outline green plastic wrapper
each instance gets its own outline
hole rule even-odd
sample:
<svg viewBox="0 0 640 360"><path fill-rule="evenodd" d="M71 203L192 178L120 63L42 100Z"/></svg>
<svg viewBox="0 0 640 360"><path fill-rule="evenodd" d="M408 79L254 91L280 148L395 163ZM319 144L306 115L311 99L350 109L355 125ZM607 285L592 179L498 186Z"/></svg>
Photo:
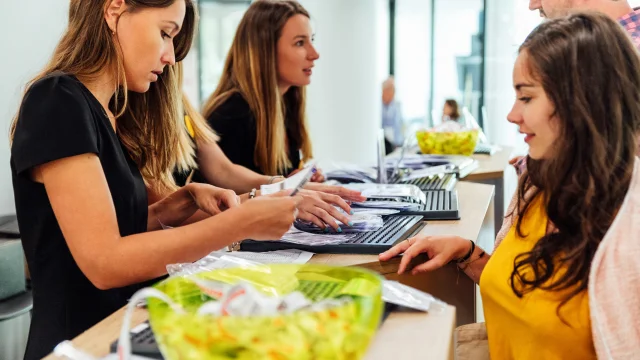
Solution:
<svg viewBox="0 0 640 360"><path fill-rule="evenodd" d="M478 138L478 130L468 130L470 131L450 132L440 132L420 131L416 132L416 137L422 153L427 154L463 155L468 156L473 154L475 150Z"/></svg>
<svg viewBox="0 0 640 360"><path fill-rule="evenodd" d="M383 311L382 290L382 277L365 269L336 267L313 264L296 265L278 264L239 268L220 269L196 274L199 278L219 281L231 284L250 283L260 292L273 296L280 296L298 290L314 302L330 298L349 298L342 305L315 311L305 310L272 316L250 316L246 317L201 315L196 313L200 306L211 299L192 281L185 277L170 278L157 284L155 288L164 293L187 311L184 315L174 312L165 302L153 298L148 300L150 322L161 351L166 360L261 359L329 359L333 360L362 358L379 325Z"/></svg>

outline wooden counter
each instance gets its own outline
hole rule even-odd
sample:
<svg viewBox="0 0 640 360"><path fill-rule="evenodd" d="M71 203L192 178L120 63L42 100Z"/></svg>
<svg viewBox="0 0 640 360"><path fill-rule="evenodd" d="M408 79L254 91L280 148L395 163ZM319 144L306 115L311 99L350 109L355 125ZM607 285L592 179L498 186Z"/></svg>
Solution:
<svg viewBox="0 0 640 360"><path fill-rule="evenodd" d="M514 149L510 147L503 146L502 149L496 152L492 155L474 155L472 156L479 164L478 168L461 180L492 185L495 186L494 226L495 236L500 229L505 214L504 214L507 204L504 200L510 200L517 180L513 167L509 164L509 160L513 157ZM466 199L458 197L463 201Z"/></svg>
<svg viewBox="0 0 640 360"><path fill-rule="evenodd" d="M476 181L499 178L503 177L505 169L507 169L509 165L509 161L513 156L514 149L511 147L502 146L500 150L496 151L493 155L474 155L471 157L478 161L479 165L477 169L470 173L464 180Z"/></svg>
<svg viewBox="0 0 640 360"><path fill-rule="evenodd" d="M384 323L370 346L366 359L388 359L394 357L401 359L453 359L453 331L457 325L474 322L476 311L476 285L453 265L441 269L431 273L415 276L397 274L399 258L382 264L375 255L342 255L320 254L314 256L310 262L344 266L360 266L377 272L389 279L393 279L430 293L453 306L449 306L442 312L425 313L415 312L393 312ZM481 242L492 241L493 231L493 203L494 187L488 185L459 182L456 187L460 199L461 221L429 221L420 234L431 235L453 234ZM121 309L99 323L73 340L74 346L95 356L103 356L108 353L110 344L118 337L125 309ZM133 318L132 327L148 319L145 309L136 309ZM57 359L52 354L45 359Z"/></svg>

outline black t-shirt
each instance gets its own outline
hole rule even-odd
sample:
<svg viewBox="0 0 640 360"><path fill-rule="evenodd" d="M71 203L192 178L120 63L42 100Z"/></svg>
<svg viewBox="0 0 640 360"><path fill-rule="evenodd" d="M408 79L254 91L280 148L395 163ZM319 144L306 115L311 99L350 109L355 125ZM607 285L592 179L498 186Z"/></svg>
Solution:
<svg viewBox="0 0 640 360"><path fill-rule="evenodd" d="M264 174L255 161L254 154L256 143L257 134L255 118L248 104L241 94L237 93L231 96L227 101L222 104L208 117L207 121L212 128L220 137L219 146L232 163L246 167L260 174ZM287 128L288 147L287 151L292 167L288 169L282 174L277 174L286 176L299 167L300 163L300 150L299 145Z"/></svg>
<svg viewBox="0 0 640 360"><path fill-rule="evenodd" d="M72 339L126 304L127 300L142 284L107 290L99 290L82 273L72 256L57 221L43 184L31 180L30 169L54 160L86 153L96 153L102 165L115 208L120 234L124 236L145 232L147 225L147 192L139 170L124 148L99 102L81 82L72 76L59 73L54 73L35 83L26 94L21 106L11 153L11 168L17 215L22 241L32 280L34 308L25 359L40 359L52 351L55 345L66 339ZM109 206L109 204L95 204L95 206ZM91 237L83 240L91 243Z"/></svg>

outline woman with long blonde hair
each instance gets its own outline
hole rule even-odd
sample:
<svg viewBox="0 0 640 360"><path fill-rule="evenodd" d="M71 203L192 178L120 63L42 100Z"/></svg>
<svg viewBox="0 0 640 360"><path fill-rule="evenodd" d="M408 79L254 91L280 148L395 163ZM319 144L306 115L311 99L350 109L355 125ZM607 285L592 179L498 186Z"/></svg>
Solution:
<svg viewBox="0 0 640 360"><path fill-rule="evenodd" d="M193 165L194 161L193 153L186 157L180 158L174 173L174 177L178 186L184 186L192 182L208 183L218 187L230 189L238 193L254 193L259 196L261 186L284 180L279 176L267 176L256 172L241 165L232 163L218 145L219 137L212 131L207 122L183 94L182 101L184 116L184 122L180 136L183 141L191 143L195 147L197 164ZM308 183L297 193L301 200L298 205L298 219L312 222L324 229L331 227L336 231L342 231L341 227L336 220L344 224L349 224L350 220L347 215L352 210L345 200L356 201L366 201L359 191L350 190L343 187L313 183ZM183 68L182 63L177 63L175 67L181 85ZM200 214L189 221L200 219L207 214ZM155 201L152 194L151 202Z"/></svg>
<svg viewBox="0 0 640 360"><path fill-rule="evenodd" d="M313 157L311 142L306 121L306 101L305 86L309 84L313 66L319 56L312 42L313 38L308 12L297 2L288 0L282 1L263 0L254 2L248 9L240 23L227 58L221 78L217 88L204 105L203 114L220 138L219 146L231 161L261 174L286 176L298 169L301 163Z"/></svg>
<svg viewBox="0 0 640 360"><path fill-rule="evenodd" d="M25 359L41 359L59 342L76 336L124 305L132 294L147 282L164 275L168 264L194 261L215 250L242 239L278 239L289 229L295 218L297 197L265 197L241 203L234 192L203 184L191 184L177 190L171 174L176 165L193 157L193 150L187 139L181 137L181 97L173 65L185 57L191 45L197 16L193 0L103 0L100 5L88 0L70 0L68 27L46 68L29 83L11 131L11 168L18 220L33 287L33 315ZM214 216L191 225L180 226L200 210ZM152 193L169 195L148 207L147 187ZM164 226L176 228L159 231Z"/></svg>

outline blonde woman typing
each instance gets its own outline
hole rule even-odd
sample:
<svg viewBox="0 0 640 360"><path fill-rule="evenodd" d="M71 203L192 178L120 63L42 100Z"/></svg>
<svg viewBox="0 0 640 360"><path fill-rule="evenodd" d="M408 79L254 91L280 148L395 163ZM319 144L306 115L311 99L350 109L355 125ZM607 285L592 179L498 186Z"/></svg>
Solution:
<svg viewBox="0 0 640 360"><path fill-rule="evenodd" d="M184 118L183 137L188 137L195 147L197 158L190 157L185 161L179 162L173 176L180 187L193 182L209 183L218 187L231 189L238 193L248 193L256 189L256 195L260 196L260 190L261 185L282 181L283 176L268 176L257 173L241 165L232 163L218 145L218 136L211 130L206 121L194 108L185 96L182 97L185 116ZM347 189L343 187L326 185L317 183L308 183L298 194L303 199L298 205L298 218L312 222L322 228L330 227L339 232L343 231L336 221L336 219L347 225L350 220L345 214L351 213L351 207L344 201L362 201L366 200L359 192ZM176 69L181 78L182 64L178 62ZM207 214L200 216L189 220L199 219ZM341 208L345 213L340 212L336 207Z"/></svg>

